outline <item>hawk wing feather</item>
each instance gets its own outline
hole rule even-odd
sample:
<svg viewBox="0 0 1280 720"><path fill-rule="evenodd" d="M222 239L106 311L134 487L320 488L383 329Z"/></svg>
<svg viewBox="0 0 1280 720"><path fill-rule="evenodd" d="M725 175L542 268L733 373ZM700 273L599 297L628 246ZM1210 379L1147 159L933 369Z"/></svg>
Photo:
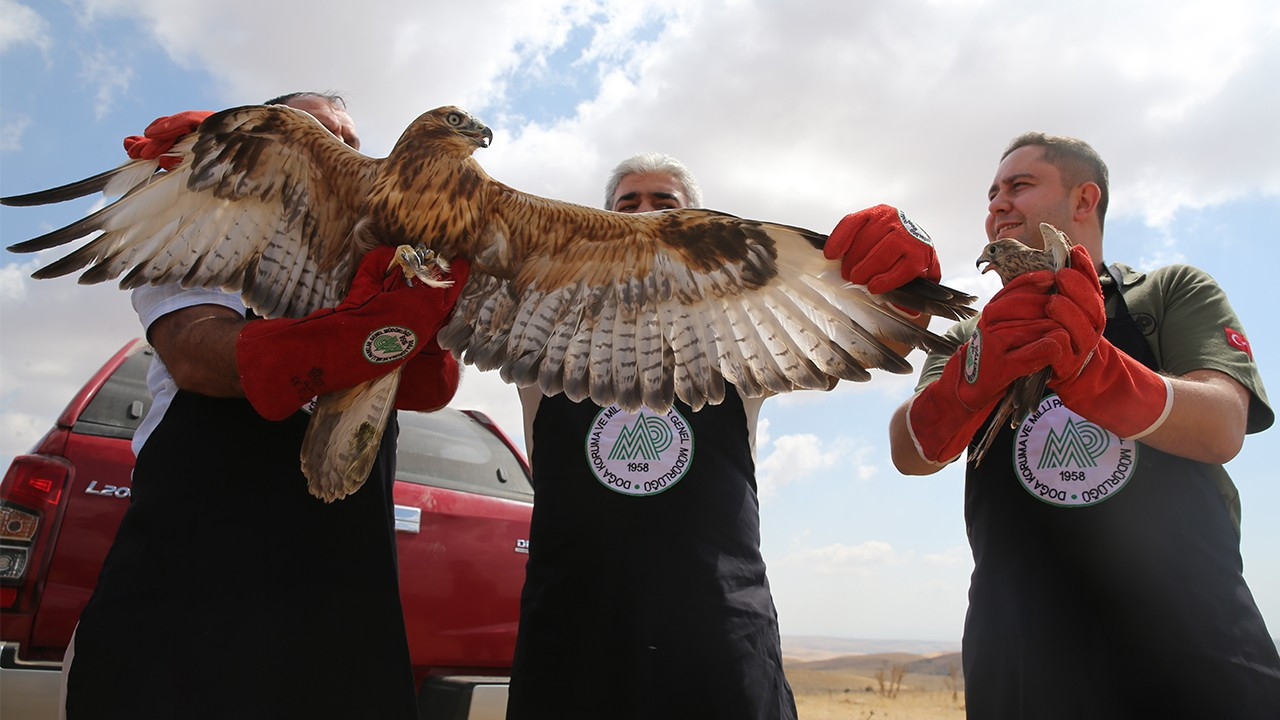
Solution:
<svg viewBox="0 0 1280 720"><path fill-rule="evenodd" d="M135 160L93 178L43 192L5 199L6 204L40 205L102 190L124 190L123 195L105 208L65 228L11 247L14 252L29 252L71 242L99 231L103 233L67 256L35 272L37 278L52 278L85 269L79 281L93 284L123 276L121 288L175 282L187 287L212 287L241 293L246 305L264 316L300 316L341 300L358 255L368 247L352 248L347 238L381 162L345 147L309 114L282 106L230 108L209 117L196 132L178 141L171 151L183 160L167 173L155 173L159 161Z"/></svg>
<svg viewBox="0 0 1280 720"><path fill-rule="evenodd" d="M471 251L473 274L508 279L472 282L461 297L452 319L440 335L440 343L481 369L498 369L505 380L523 387L536 384L547 395L563 391L570 397L634 410L644 404L659 412L669 407L672 394L696 408L722 395L726 378L747 396L829 386L831 376L864 381L873 367L903 374L911 368L882 338L931 349L946 342L886 309L885 301L842 281L832 263L814 251L826 238L801 228L746 220L708 210L682 210L638 216L604 212L525 194L493 181L493 193L485 206L487 222L474 233L481 240ZM521 257L519 266L502 262Z"/></svg>
<svg viewBox="0 0 1280 720"><path fill-rule="evenodd" d="M62 202L102 192L109 197L119 197L132 188L150 179L158 167L158 161L135 160L126 162L121 165L88 178L46 190L2 198L5 205L16 207L27 207ZM27 248L22 252L28 252L45 249L61 244L67 240L40 245L40 239L58 235L60 230L13 246Z"/></svg>

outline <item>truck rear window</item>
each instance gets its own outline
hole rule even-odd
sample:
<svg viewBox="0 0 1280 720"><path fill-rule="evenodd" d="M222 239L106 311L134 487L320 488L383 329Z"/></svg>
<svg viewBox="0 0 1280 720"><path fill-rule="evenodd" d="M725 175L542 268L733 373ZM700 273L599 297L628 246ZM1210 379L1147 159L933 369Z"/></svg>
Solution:
<svg viewBox="0 0 1280 720"><path fill-rule="evenodd" d="M146 381L146 374L154 352L149 346L128 356L104 384L74 423L73 432L94 436L131 439L150 406L151 400Z"/></svg>
<svg viewBox="0 0 1280 720"><path fill-rule="evenodd" d="M448 408L430 413L400 411L399 415L400 429L397 458L397 480L492 496L532 502L533 492L522 465L506 444L483 426L462 412Z"/></svg>

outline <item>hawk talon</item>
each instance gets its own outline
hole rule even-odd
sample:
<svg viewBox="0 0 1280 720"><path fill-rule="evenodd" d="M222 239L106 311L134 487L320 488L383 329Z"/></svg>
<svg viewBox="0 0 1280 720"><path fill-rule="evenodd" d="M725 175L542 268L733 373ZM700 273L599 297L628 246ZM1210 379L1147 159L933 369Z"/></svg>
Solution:
<svg viewBox="0 0 1280 720"><path fill-rule="evenodd" d="M403 274L406 284L413 288L414 277L430 287L447 287L452 285L452 280L442 280L443 273L449 271L449 263L423 244L419 243L415 247L404 244L398 246L387 269L398 266Z"/></svg>

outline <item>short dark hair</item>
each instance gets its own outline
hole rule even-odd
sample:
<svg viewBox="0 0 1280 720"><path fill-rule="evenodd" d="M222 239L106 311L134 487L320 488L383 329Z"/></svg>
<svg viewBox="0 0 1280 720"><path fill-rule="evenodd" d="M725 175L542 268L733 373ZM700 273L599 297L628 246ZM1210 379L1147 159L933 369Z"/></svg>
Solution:
<svg viewBox="0 0 1280 720"><path fill-rule="evenodd" d="M287 103L291 100L302 97L314 97L326 100L331 104L345 110L347 106L344 98L337 93L327 92L327 93L307 91L300 91L286 94L265 101L263 105L282 105Z"/></svg>
<svg viewBox="0 0 1280 720"><path fill-rule="evenodd" d="M1107 166L1095 149L1086 142L1074 137L1053 135L1034 131L1021 134L1011 141L1001 157L1001 161L1017 149L1027 146L1037 146L1043 148L1043 159L1058 169L1064 185L1067 189L1086 182L1093 182L1101 189L1097 212L1100 230L1103 226L1109 199L1109 175Z"/></svg>

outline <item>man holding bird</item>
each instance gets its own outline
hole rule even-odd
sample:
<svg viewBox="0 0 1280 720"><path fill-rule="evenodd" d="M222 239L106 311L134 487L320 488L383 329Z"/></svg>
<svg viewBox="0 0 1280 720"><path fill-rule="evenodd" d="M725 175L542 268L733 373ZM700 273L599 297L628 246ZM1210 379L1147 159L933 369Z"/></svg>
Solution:
<svg viewBox="0 0 1280 720"><path fill-rule="evenodd" d="M1006 284L976 319L959 322L948 335L963 344L953 355L931 354L923 366L917 393L894 413L890 429L894 463L903 474L931 474L958 458L985 424L999 422L984 462L966 465L965 520L975 562L962 652L970 718L1276 717L1280 709L1280 657L1242 576L1239 495L1222 465L1237 454L1246 433L1264 431L1275 419L1238 317L1213 279L1197 268L1179 264L1145 272L1103 261L1103 226L1108 197L1107 168L1093 148L1079 139L1029 133L1015 139L1004 154L989 192L988 240L1014 239L1038 251L1046 248L1042 222L1062 231L1073 243L1066 268L1001 272ZM1037 373L1047 374L1047 391L1025 417L994 418L992 412L1014 385Z"/></svg>

